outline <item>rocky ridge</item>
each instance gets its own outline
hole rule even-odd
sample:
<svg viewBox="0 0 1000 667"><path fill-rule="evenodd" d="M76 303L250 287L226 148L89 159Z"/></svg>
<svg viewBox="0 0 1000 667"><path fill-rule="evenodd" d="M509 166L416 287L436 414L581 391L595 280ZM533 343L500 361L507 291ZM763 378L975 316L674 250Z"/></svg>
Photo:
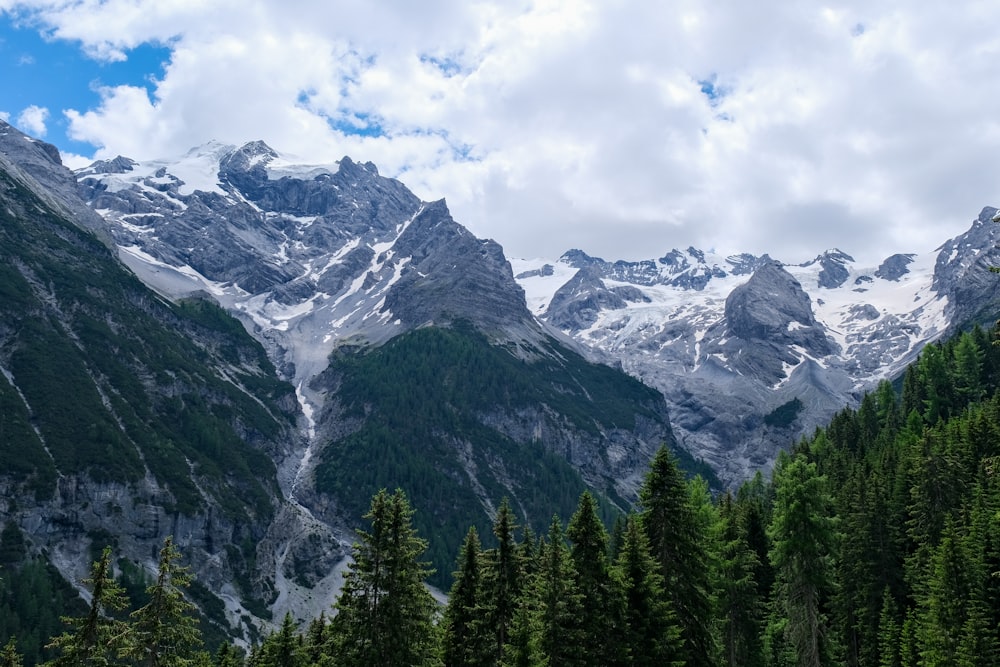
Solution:
<svg viewBox="0 0 1000 667"><path fill-rule="evenodd" d="M778 450L828 420L839 408L856 403L863 391L901 372L925 344L974 321L991 324L1000 306L996 293L1000 278L987 269L1000 263L1000 226L991 221L997 210L987 206L967 232L930 252L889 255L878 267L860 267L849 254L834 248L805 263L792 264L746 254L722 257L691 248L671 251L656 260L608 262L573 249L557 260L512 260L532 313L568 334L597 354L661 390L667 398L675 431L684 446L710 463L725 481L735 483L760 469L768 469ZM778 425L768 416L796 399L803 405L792 423Z"/></svg>

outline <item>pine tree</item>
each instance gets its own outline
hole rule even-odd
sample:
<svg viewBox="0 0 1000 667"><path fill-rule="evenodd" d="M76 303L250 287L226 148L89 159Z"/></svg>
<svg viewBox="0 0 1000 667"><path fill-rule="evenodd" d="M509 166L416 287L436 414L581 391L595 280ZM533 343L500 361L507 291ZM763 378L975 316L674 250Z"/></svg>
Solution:
<svg viewBox="0 0 1000 667"><path fill-rule="evenodd" d="M484 581L487 626L493 629L493 664L500 664L505 652L505 646L508 641L521 590L520 586L521 572L515 534L516 526L513 512L507 499L503 497L493 524L493 532L497 540L497 547L487 553Z"/></svg>
<svg viewBox="0 0 1000 667"><path fill-rule="evenodd" d="M261 663L262 667L298 667L302 662L299 640L291 614L286 612L281 626L277 632L270 635L262 645L262 658Z"/></svg>
<svg viewBox="0 0 1000 667"><path fill-rule="evenodd" d="M820 667L833 663L835 656L833 637L829 626L828 609L833 591L833 574L836 534L831 512L831 500L825 487L825 479L817 474L815 463L805 461L803 457L791 458L783 454L779 458L774 480L776 495L770 534L772 542L771 560L776 572L775 602L784 622L784 635L795 656L797 664L803 667Z"/></svg>
<svg viewBox="0 0 1000 667"><path fill-rule="evenodd" d="M717 607L720 621L723 653L723 663L732 667L756 667L763 664L763 648L761 644L764 606L755 577L759 564L756 554L747 542L745 528L731 494L727 493L721 499L719 512L721 548L716 588L718 592Z"/></svg>
<svg viewBox="0 0 1000 667"><path fill-rule="evenodd" d="M156 580L147 590L149 602L131 614L131 632L121 655L149 667L186 667L194 659L196 649L202 644L195 613L196 607L184 598L181 589L190 585L191 577L187 569L179 564L180 553L171 537L167 537L159 555L158 572Z"/></svg>
<svg viewBox="0 0 1000 667"><path fill-rule="evenodd" d="M897 616L897 606L889 588L886 587L883 597L883 604L880 616L878 634L879 667L901 667L901 628Z"/></svg>
<svg viewBox="0 0 1000 667"><path fill-rule="evenodd" d="M0 667L23 667L23 659L16 647L16 637L11 637L0 653Z"/></svg>
<svg viewBox="0 0 1000 667"><path fill-rule="evenodd" d="M651 556L646 536L635 517L626 522L622 538L622 547L614 568L617 593L622 607L618 655L614 656L613 664L635 667L656 667L683 664L683 648L680 624L665 593L658 563Z"/></svg>
<svg viewBox="0 0 1000 667"><path fill-rule="evenodd" d="M954 359L953 366L955 390L956 395L960 402L960 406L981 400L985 394L985 387L983 381L983 368L985 353L979 346L974 336L969 333L962 333L955 347L953 355Z"/></svg>
<svg viewBox="0 0 1000 667"><path fill-rule="evenodd" d="M430 571L419 558L426 550L427 542L418 537L412 525L413 512L401 489L390 496L384 489L376 494L365 517L371 524L368 532L359 531L360 540L353 548L353 561L346 575L341 595L337 602L338 614L331 625L336 637L337 662L345 667L394 667L398 665L432 665L436 649L433 622L435 603L423 583Z"/></svg>
<svg viewBox="0 0 1000 667"><path fill-rule="evenodd" d="M60 653L51 663L53 667L93 665L107 665L112 663L116 654L122 647L128 631L127 624L110 616L114 613L123 610L128 604L122 588L114 579L111 561L111 548L107 547L103 550L101 558L93 563L90 578L83 582L91 588L91 602L88 614L83 618L64 618L71 630L53 639L49 646Z"/></svg>
<svg viewBox="0 0 1000 667"><path fill-rule="evenodd" d="M233 645L227 642L224 642L220 644L213 661L215 667L243 667L243 661L240 655Z"/></svg>
<svg viewBox="0 0 1000 667"><path fill-rule="evenodd" d="M576 666L586 665L585 654L587 647L580 624L582 608L582 599L576 587L576 574L564 540L561 523L557 517L553 517L547 541L541 557L541 568L537 580L538 615L537 624L537 643L539 651L547 665Z"/></svg>
<svg viewBox="0 0 1000 667"><path fill-rule="evenodd" d="M967 609L971 592L968 574L969 559L963 547L955 521L949 518L946 522L940 541L931 558L929 565L926 593L919 598L917 607L919 624L917 637L921 657L925 664L932 665L954 664L967 616Z"/></svg>
<svg viewBox="0 0 1000 667"><path fill-rule="evenodd" d="M330 633L329 626L325 613L321 611L320 616L312 620L309 625L306 633L305 644L303 650L304 659L307 665L320 665L323 661L329 647L327 646Z"/></svg>
<svg viewBox="0 0 1000 667"><path fill-rule="evenodd" d="M580 498L577 509L567 527L567 535L571 544L570 556L574 565L576 590L580 592L581 612L579 623L585 644L590 647L585 656L585 664L601 667L609 665L620 649L615 643L615 608L613 601L608 554L608 535L598 515L597 503L589 492L584 492Z"/></svg>
<svg viewBox="0 0 1000 667"><path fill-rule="evenodd" d="M656 454L640 492L640 520L654 558L659 563L664 581L664 589L681 624L685 655L688 664L701 666L712 665L717 651L714 633L714 618L711 597L711 571L705 566L710 556L706 545L709 538L690 503L689 490L672 454L664 446Z"/></svg>
<svg viewBox="0 0 1000 667"><path fill-rule="evenodd" d="M475 527L470 527L459 555L458 569L454 574L454 579L443 621L443 640L442 654L445 667L478 667L493 664L492 640L485 621L485 608L483 604L483 589L480 541Z"/></svg>

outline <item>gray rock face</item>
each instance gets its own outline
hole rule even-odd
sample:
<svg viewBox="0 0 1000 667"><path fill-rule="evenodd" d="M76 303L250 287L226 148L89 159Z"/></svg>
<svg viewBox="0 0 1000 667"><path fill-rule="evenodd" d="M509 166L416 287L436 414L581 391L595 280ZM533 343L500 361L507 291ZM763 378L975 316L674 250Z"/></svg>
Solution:
<svg viewBox="0 0 1000 667"><path fill-rule="evenodd" d="M818 277L817 283L819 287L829 289L838 288L846 282L850 274L846 264L854 261L853 257L835 249L824 253L811 262L801 265L808 266L818 263L821 268Z"/></svg>
<svg viewBox="0 0 1000 667"><path fill-rule="evenodd" d="M809 298L797 280L777 262L770 262L760 267L747 282L733 290L726 300L724 314L726 335L721 341L707 348L707 352L723 355L733 369L742 374L758 378L771 385L786 378L784 365L796 365L801 360L792 351L797 348L814 357L824 357L834 352L835 346L815 319Z"/></svg>
<svg viewBox="0 0 1000 667"><path fill-rule="evenodd" d="M586 329L597 321L598 313L603 309L615 309L625 307L626 301L623 297L606 288L598 268L591 264L585 264L572 279L557 291L550 303L546 316L548 321L561 329L568 331L577 331Z"/></svg>
<svg viewBox="0 0 1000 667"><path fill-rule="evenodd" d="M77 193L77 184L72 172L62 164L58 150L50 144L29 137L0 119L0 153L5 170L19 173L36 183L39 195L67 213L82 227L96 234L109 245L101 218L81 201Z"/></svg>
<svg viewBox="0 0 1000 667"><path fill-rule="evenodd" d="M452 219L445 204L443 200L425 206L393 246L395 256L409 259L399 278L386 295L384 310L390 311L409 328L432 322L446 322L456 318L468 320L488 330L506 329L511 326L528 327L533 321L527 310L523 291L514 280L511 268L500 246L495 241L478 239Z"/></svg>
<svg viewBox="0 0 1000 667"><path fill-rule="evenodd" d="M993 207L985 207L968 232L943 244L939 250L935 267L933 285L934 289L948 297L948 314L952 322L960 326L974 321L991 324L1000 305L1000 274L991 272L989 267L1000 266L1000 225L991 220L998 210Z"/></svg>
<svg viewBox="0 0 1000 667"><path fill-rule="evenodd" d="M903 276L909 272L908 265L912 263L914 258L914 254L894 254L883 261L876 271L874 276L887 280L896 282Z"/></svg>
<svg viewBox="0 0 1000 667"><path fill-rule="evenodd" d="M658 259L635 262L610 262L576 250L565 254L552 273L564 276L569 265L582 271L558 288L535 278L531 262L519 263L519 278L544 318L611 363L619 362L625 370L664 392L679 442L714 466L723 479L736 483L758 469L766 469L778 451L825 421L883 378L900 373L926 342L935 340L963 321L989 319L1000 307L993 299L998 278L986 268L1000 263L996 245L1000 226L990 221L995 209L986 208L970 232L939 249L935 270L934 253L892 255L878 267L858 267L850 255L832 249L803 264L782 264L765 255L740 254L721 257L694 249L670 251ZM772 410L796 398L804 405L793 423L773 428L764 419ZM622 283L646 297L646 301L622 293Z"/></svg>

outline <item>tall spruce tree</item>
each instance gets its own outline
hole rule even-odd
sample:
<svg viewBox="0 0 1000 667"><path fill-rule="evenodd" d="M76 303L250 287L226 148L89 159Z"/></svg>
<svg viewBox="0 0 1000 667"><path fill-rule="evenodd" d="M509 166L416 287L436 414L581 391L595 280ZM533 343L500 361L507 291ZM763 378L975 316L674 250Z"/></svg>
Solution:
<svg viewBox="0 0 1000 667"><path fill-rule="evenodd" d="M621 550L615 564L614 571L617 593L622 609L617 653L609 664L631 667L663 667L684 664L680 624L665 593L659 565L651 555L647 539L637 520L633 517L627 521L623 530Z"/></svg>
<svg viewBox="0 0 1000 667"><path fill-rule="evenodd" d="M721 547L716 587L718 596L717 607L721 628L722 662L730 667L761 667L764 659L761 638L763 627L764 601L758 590L756 575L759 564L758 557L747 541L746 526L740 515L738 507L731 494L725 493L719 504L720 537Z"/></svg>
<svg viewBox="0 0 1000 667"><path fill-rule="evenodd" d="M830 627L829 608L834 589L836 533L831 500L823 477L817 474L815 463L807 462L803 456L792 458L783 453L779 458L774 478L776 496L773 515L769 533L772 541L771 560L776 572L775 601L785 639L799 667L822 667L836 662L835 640Z"/></svg>
<svg viewBox="0 0 1000 667"><path fill-rule="evenodd" d="M16 647L16 637L11 637L0 653L0 667L23 667L23 659Z"/></svg>
<svg viewBox="0 0 1000 667"><path fill-rule="evenodd" d="M53 639L49 646L59 652L58 656L50 663L52 667L77 666L100 666L112 664L127 637L128 625L123 621L113 618L113 614L126 608L128 604L123 588L115 581L111 561L111 547L105 547L100 559L93 563L90 576L84 583L91 589L91 605L85 618L65 618L70 630Z"/></svg>
<svg viewBox="0 0 1000 667"><path fill-rule="evenodd" d="M586 664L587 645L581 627L582 598L576 586L576 573L565 543L561 523L558 517L553 517L548 537L540 559L541 565L537 578L537 644L540 655L546 665L572 667L581 667Z"/></svg>
<svg viewBox="0 0 1000 667"><path fill-rule="evenodd" d="M147 589L149 602L131 614L131 631L121 655L147 667L187 667L194 660L196 652L202 642L195 615L196 607L183 596L182 589L190 586L191 576L187 568L180 565L180 553L171 536L167 537L159 555L157 578Z"/></svg>
<svg viewBox="0 0 1000 667"><path fill-rule="evenodd" d="M436 604L423 583L431 572L420 558L427 548L426 541L418 537L412 525L413 510L401 489L390 495L384 488L376 494L365 517L370 523L369 531L359 531L359 541L353 547L353 561L346 575L341 595L336 604L338 611L331 628L335 635L337 663L346 667L394 667L400 665L422 666L434 664L437 650L433 619Z"/></svg>
<svg viewBox="0 0 1000 667"><path fill-rule="evenodd" d="M699 517L691 505L688 487L673 456L664 446L656 454L640 491L641 525L647 537L652 555L660 566L666 593L681 625L685 659L689 665L705 666L715 664L716 648L714 618L711 597L711 571L706 565L711 555L706 547L709 538Z"/></svg>
<svg viewBox="0 0 1000 667"><path fill-rule="evenodd" d="M497 547L486 554L486 564L484 581L487 622L493 633L493 664L499 664L503 658L521 593L521 567L515 535L516 524L512 510L506 496L500 503L493 525L493 532L497 542Z"/></svg>
<svg viewBox="0 0 1000 667"><path fill-rule="evenodd" d="M584 664L599 667L610 665L621 648L615 645L618 606L614 604L608 554L608 534L599 517L597 502L588 491L581 495L577 508L568 525L566 534L571 544L570 554L574 567L576 588L580 595L581 613L579 623L584 642L589 648L584 657Z"/></svg>
<svg viewBox="0 0 1000 667"><path fill-rule="evenodd" d="M443 620L442 654L445 667L484 667L493 663L493 638L486 624L486 609L483 599L482 563L479 537L475 527L470 527L459 555L458 569L454 574L454 582L450 592L448 604Z"/></svg>

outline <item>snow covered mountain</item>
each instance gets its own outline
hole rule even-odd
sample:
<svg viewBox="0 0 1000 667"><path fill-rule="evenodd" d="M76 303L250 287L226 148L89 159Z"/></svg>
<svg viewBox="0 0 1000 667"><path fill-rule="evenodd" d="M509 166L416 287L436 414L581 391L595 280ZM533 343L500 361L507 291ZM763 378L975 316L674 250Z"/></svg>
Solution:
<svg viewBox="0 0 1000 667"><path fill-rule="evenodd" d="M123 158L99 163L77 173L85 198L108 222L122 257L145 281L170 296L205 290L254 329L298 389L307 415L323 402L308 384L325 366L330 347L358 342L374 346L417 326L459 315L474 318L504 340L539 339L532 317L578 342L592 357L621 368L664 393L682 446L706 461L729 483L770 466L779 448L820 424L880 380L898 375L926 343L967 322L992 318L997 277L986 266L1000 262L992 208L985 208L969 232L934 251L890 255L878 266L858 266L850 255L835 248L799 265L746 254L723 257L691 248L641 262L607 261L573 249L557 260L507 260L497 243L479 240L451 219L443 202L422 203L399 182L380 177L374 165L343 159L335 165L303 166L258 141L239 147L209 144L176 159L139 164Z"/></svg>
<svg viewBox="0 0 1000 667"><path fill-rule="evenodd" d="M150 285L171 297L204 291L237 316L268 343L277 362L299 390L307 415L322 400L311 394L308 381L325 369L331 348L359 341L375 346L409 329L459 314L493 329L499 336L538 337L499 245L478 239L452 220L443 201L422 203L398 181L380 177L373 164L356 164L347 157L330 166L297 166L259 141L240 147L212 144L196 148L179 159L139 163L123 158L97 163L77 173L85 199L107 220L123 261Z"/></svg>
<svg viewBox="0 0 1000 667"><path fill-rule="evenodd" d="M286 496L305 516L336 527L346 540L378 486L405 486L418 512L418 526L434 536L435 566L445 579L467 526L474 523L487 534L490 515L502 496L509 496L523 521L543 530L554 511L568 514L583 488L590 488L625 508L633 499L651 457L662 444L675 445L662 395L616 369L586 361L577 343L533 317L499 244L477 238L451 218L444 201L422 202L397 181L380 176L375 166L344 158L329 166L301 166L258 141L239 147L209 143L175 159L140 163L123 157L96 163L76 173L80 196L101 216L121 259L150 287L171 299L205 294L236 316L265 347L282 377L294 384L303 414L303 448L279 463L277 477ZM295 578L313 587L329 574L320 561L295 560L279 589ZM301 597L322 600L324 595L303 593Z"/></svg>
<svg viewBox="0 0 1000 667"><path fill-rule="evenodd" d="M997 317L997 279L987 268L1000 262L1000 227L991 221L997 209L986 207L967 233L930 252L892 255L875 267L858 266L851 256L835 248L799 265L746 254L723 257L693 249L674 250L657 259L635 262L608 262L573 249L556 261L512 260L517 280L524 289L531 312L664 393L670 406L673 426L681 444L710 463L725 481L735 482L758 469L767 469L780 449L820 424L880 381L898 375L925 344L960 326Z"/></svg>

